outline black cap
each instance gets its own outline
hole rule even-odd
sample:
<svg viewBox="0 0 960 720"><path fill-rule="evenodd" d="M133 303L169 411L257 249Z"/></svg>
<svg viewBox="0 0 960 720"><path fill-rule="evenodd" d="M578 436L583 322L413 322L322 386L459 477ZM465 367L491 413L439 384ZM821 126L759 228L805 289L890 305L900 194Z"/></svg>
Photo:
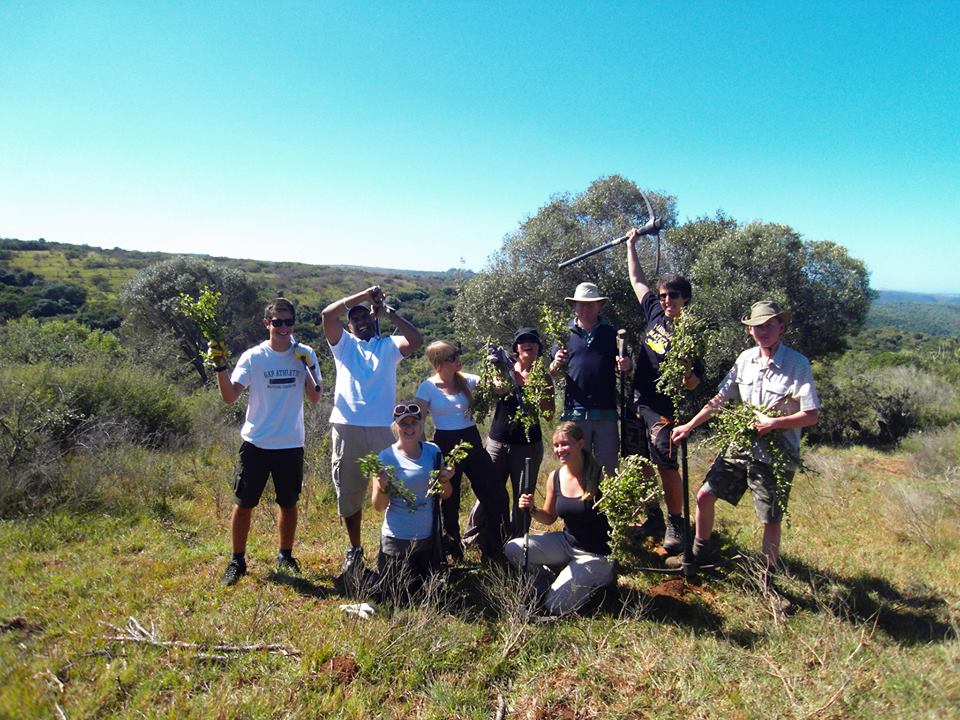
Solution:
<svg viewBox="0 0 960 720"><path fill-rule="evenodd" d="M515 352L518 344L524 340L531 342L536 342L538 346L538 355L542 355L544 351L543 343L537 329L530 327L521 327L516 332L512 344L512 348Z"/></svg>

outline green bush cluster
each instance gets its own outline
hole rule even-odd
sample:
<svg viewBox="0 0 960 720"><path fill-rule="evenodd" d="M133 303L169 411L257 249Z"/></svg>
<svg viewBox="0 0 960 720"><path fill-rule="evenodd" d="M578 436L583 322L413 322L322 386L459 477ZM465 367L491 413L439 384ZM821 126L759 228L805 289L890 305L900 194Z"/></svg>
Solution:
<svg viewBox="0 0 960 720"><path fill-rule="evenodd" d="M940 427L960 420L960 405L957 389L940 374L931 372L918 364L887 364L878 356L873 358L863 353L849 352L831 363L814 363L815 379L822 403L819 423L808 432L810 441L840 444L862 444L870 446L884 446L894 444L912 432Z"/></svg>

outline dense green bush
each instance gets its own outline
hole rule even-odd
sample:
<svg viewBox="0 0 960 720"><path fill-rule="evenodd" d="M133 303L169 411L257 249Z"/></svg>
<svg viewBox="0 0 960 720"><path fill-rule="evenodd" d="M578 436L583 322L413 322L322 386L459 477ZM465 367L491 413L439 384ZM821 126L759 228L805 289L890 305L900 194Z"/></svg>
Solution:
<svg viewBox="0 0 960 720"><path fill-rule="evenodd" d="M64 485L64 470L77 455L105 452L120 445L156 449L187 436L190 429L188 406L172 385L155 375L144 372L143 367L102 356L67 366L45 360L39 363L4 366L0 371L0 516L20 510L49 506L72 494Z"/></svg>
<svg viewBox="0 0 960 720"><path fill-rule="evenodd" d="M860 444L880 446L893 444L916 430L936 428L960 419L957 390L940 376L915 365L880 359L876 362L867 354L850 352L830 363L814 363L815 380L822 402L820 422L808 432L811 441L844 444Z"/></svg>
<svg viewBox="0 0 960 720"><path fill-rule="evenodd" d="M123 357L123 350L117 338L111 333L93 329L75 320L56 320L44 322L31 318L20 318L0 327L0 360L6 365L47 361L64 364L93 359L98 357L115 361Z"/></svg>

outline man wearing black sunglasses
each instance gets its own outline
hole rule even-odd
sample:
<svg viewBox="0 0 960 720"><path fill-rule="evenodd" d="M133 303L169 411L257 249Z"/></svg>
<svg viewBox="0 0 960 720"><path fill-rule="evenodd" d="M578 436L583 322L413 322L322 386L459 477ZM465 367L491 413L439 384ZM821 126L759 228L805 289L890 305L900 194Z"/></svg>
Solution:
<svg viewBox="0 0 960 720"><path fill-rule="evenodd" d="M250 392L245 422L241 431L242 443L234 487L234 504L231 520L233 556L222 578L223 584L234 585L246 572L245 550L253 509L259 502L269 476L273 479L277 503L280 508L278 570L299 572L299 565L292 552L297 522L297 503L302 486L304 438L303 393L312 404L319 402L321 395L319 371L315 352L309 346L293 341L292 330L295 320L295 308L286 298L278 298L265 307L263 324L269 335L267 340L242 354L230 376L227 372L226 351L221 343L210 342L211 356L214 360L219 393L226 403L233 404L248 387Z"/></svg>
<svg viewBox="0 0 960 720"><path fill-rule="evenodd" d="M394 442L391 425L396 398L396 369L401 360L412 355L422 345L422 336L414 326L384 302L384 293L378 285L333 302L322 311L324 333L336 364L336 378L333 407L330 418L332 476L337 495L338 513L344 519L350 543L342 565L341 583L349 588L353 574L363 567L361 532L362 507L368 494L369 478L363 476L356 461L369 452L379 453ZM384 315L390 318L400 335L380 336L378 319ZM347 314L347 328L342 325L342 314Z"/></svg>
<svg viewBox="0 0 960 720"><path fill-rule="evenodd" d="M661 540L666 551L672 555L683 550L682 484L678 469L677 454L670 443L670 433L675 420L675 409L670 398L657 390L661 362L666 358L675 322L691 299L692 289L688 280L681 276L668 276L658 284L656 294L651 290L638 258L635 245L640 236L637 230L630 230L626 240L629 277L644 315L645 325L641 348L637 351L633 389L634 410L643 430L644 443L633 451L647 456L657 466L664 490L669 520L665 523L659 504L653 504L647 510L647 517L640 527L641 535ZM684 377L686 390L695 390L704 372L699 358L688 358L689 366Z"/></svg>

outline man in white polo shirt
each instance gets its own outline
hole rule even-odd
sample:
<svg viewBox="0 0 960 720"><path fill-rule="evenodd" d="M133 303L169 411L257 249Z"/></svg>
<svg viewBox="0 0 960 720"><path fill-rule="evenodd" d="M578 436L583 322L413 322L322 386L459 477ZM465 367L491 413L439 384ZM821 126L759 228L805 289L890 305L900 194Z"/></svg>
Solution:
<svg viewBox="0 0 960 720"><path fill-rule="evenodd" d="M343 577L350 575L362 566L361 525L363 504L368 494L369 479L361 473L357 460L369 452L378 453L395 441L390 429L396 398L396 368L401 360L413 354L422 345L422 336L413 325L384 303L384 294L378 285L333 302L322 311L324 333L336 363L336 378L333 407L330 418L331 432L332 477L336 489L339 515L344 519L350 543L342 567ZM400 335L380 336L378 317L384 315L390 318ZM347 315L346 332L341 320L343 312Z"/></svg>

